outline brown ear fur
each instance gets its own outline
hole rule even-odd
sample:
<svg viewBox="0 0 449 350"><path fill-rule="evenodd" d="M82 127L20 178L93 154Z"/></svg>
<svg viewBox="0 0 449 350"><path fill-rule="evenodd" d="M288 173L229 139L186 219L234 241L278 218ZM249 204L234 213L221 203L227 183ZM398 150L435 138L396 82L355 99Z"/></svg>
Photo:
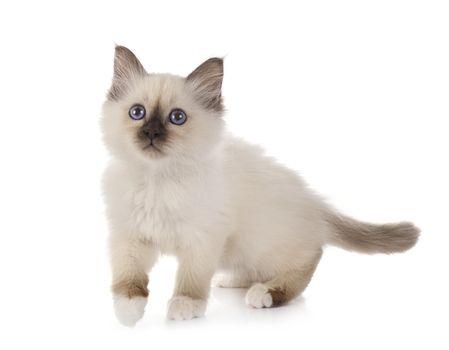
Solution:
<svg viewBox="0 0 449 350"><path fill-rule="evenodd" d="M108 93L108 100L117 100L125 94L129 87L129 85L136 77L145 75L147 74L143 66L134 54L127 48L123 46L116 46L115 50L113 79L111 87Z"/></svg>
<svg viewBox="0 0 449 350"><path fill-rule="evenodd" d="M192 86L195 94L199 102L202 103L204 107L218 111L223 111L223 106L221 94L221 90L223 78L223 59L219 58L210 58L199 66L191 73L190 73L186 79Z"/></svg>

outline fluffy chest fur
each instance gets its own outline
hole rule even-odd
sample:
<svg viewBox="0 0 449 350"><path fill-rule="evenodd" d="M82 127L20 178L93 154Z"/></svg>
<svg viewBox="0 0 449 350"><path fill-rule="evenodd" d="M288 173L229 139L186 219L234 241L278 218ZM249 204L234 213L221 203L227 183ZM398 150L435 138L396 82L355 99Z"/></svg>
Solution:
<svg viewBox="0 0 449 350"><path fill-rule="evenodd" d="M189 171L178 170L170 173L157 173L143 169L134 169L123 163L115 163L105 175L106 192L115 204L110 217L115 218L116 225L111 224L120 230L144 240L152 241L158 245L162 252L170 253L181 247L187 247L202 241L214 234L214 227L217 222L222 222L224 215L224 196L223 185L220 181L220 173L215 163L204 166L191 167Z"/></svg>

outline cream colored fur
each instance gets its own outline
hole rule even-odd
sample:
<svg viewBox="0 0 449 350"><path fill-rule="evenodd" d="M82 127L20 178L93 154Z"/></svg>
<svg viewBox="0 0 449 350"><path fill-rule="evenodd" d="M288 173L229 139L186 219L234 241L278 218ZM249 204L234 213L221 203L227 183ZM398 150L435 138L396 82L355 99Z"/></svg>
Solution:
<svg viewBox="0 0 449 350"><path fill-rule="evenodd" d="M217 270L226 274L225 284L229 286L248 287L255 284L248 293L247 303L255 307L269 307L286 302L302 292L309 282L321 255L322 247L330 242L358 250L354 239L346 243L343 222L332 220L338 214L318 196L310 190L298 175L265 155L262 149L226 133L221 112L217 109L206 108L201 104L202 98L196 98L196 85L181 77L164 74L137 74L133 71L125 94L117 100L109 99L104 103L102 125L105 142L113 156L104 176L104 190L111 233L110 246L114 285L124 286L131 285L138 291L142 289L142 276L149 272L161 253L178 257L179 265L173 298L168 305L168 318L173 319L188 319L203 315L212 277ZM135 142L134 135L142 122L129 119L128 110L134 103L141 103L149 112L157 103L165 116L174 106L184 109L188 115L188 121L181 126L167 124L170 140L164 147L164 154L157 156L145 153ZM121 309L128 304L120 300L118 314L127 314L125 324L134 323L143 313L144 303L140 303L141 313L134 310L127 313ZM416 241L417 230L408 224L408 232L402 232L410 247ZM384 248L389 246L389 232L378 230L376 239L384 239ZM131 299L135 295L119 288L114 295ZM370 237L364 237L363 251L369 245ZM393 226L388 228L390 232L395 231Z"/></svg>

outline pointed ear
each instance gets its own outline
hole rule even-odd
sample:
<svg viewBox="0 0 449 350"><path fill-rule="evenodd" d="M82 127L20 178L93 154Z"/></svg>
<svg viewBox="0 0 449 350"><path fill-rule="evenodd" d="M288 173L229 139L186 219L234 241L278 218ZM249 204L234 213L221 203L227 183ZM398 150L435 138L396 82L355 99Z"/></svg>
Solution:
<svg viewBox="0 0 449 350"><path fill-rule="evenodd" d="M118 100L128 89L131 82L136 78L147 74L143 66L134 54L127 48L123 46L116 46L115 50L114 65L114 73L111 87L108 93L108 100Z"/></svg>
<svg viewBox="0 0 449 350"><path fill-rule="evenodd" d="M189 84L193 87L193 90L199 102L203 104L206 108L212 109L218 111L222 111L223 107L221 94L221 90L223 78L223 59L219 58L210 58L199 66L191 73L190 73L186 79Z"/></svg>

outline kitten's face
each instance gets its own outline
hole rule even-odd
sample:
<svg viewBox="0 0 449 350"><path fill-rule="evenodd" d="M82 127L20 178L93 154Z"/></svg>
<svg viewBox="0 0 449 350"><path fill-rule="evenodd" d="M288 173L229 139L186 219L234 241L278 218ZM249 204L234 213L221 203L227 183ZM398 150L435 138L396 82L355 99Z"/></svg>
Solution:
<svg viewBox="0 0 449 350"><path fill-rule="evenodd" d="M147 74L138 60L128 49L118 46L116 51L113 83L104 106L102 124L105 143L113 154L121 158L151 161L174 158L199 158L210 152L219 141L223 128L221 90L223 67L221 59L210 59L200 66L186 78L165 74Z"/></svg>

